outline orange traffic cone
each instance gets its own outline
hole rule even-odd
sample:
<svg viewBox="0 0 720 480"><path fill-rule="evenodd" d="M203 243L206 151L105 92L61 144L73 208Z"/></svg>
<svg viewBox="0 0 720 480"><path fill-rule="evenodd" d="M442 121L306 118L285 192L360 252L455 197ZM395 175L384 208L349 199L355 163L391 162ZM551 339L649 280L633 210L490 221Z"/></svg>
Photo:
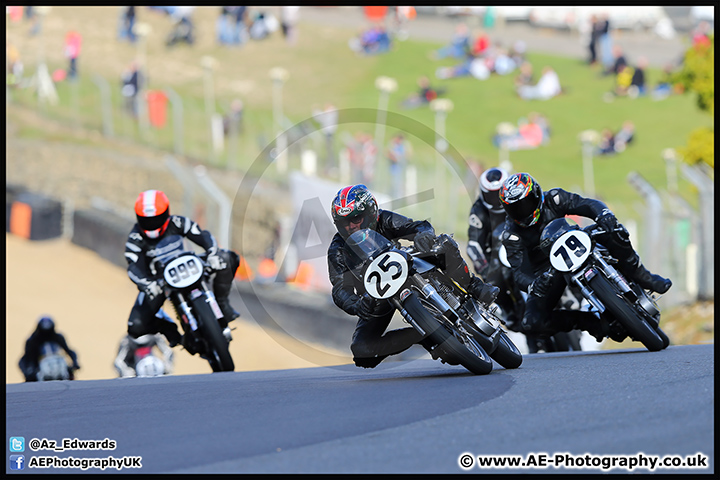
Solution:
<svg viewBox="0 0 720 480"><path fill-rule="evenodd" d="M314 274L314 270L312 265L301 261L299 265L296 273L294 278L291 283L296 286L304 290L310 289L312 282L312 278Z"/></svg>

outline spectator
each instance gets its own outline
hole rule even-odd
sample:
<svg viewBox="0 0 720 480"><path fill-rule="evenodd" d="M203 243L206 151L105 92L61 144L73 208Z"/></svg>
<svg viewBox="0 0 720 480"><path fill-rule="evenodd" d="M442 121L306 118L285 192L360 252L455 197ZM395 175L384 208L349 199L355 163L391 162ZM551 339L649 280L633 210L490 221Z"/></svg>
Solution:
<svg viewBox="0 0 720 480"><path fill-rule="evenodd" d="M136 40L136 36L133 30L135 23L135 6L129 6L125 7L122 7L120 16L118 37L120 41L127 39L133 44Z"/></svg>
<svg viewBox="0 0 720 480"><path fill-rule="evenodd" d="M490 46L491 42L489 37L483 30L479 30L475 39L472 46L471 53L475 56L480 56L484 55Z"/></svg>
<svg viewBox="0 0 720 480"><path fill-rule="evenodd" d="M614 91L615 95L619 96L623 96L627 95L633 78L634 69L628 65L625 64L620 66L620 69L617 74L615 78L615 86Z"/></svg>
<svg viewBox="0 0 720 480"><path fill-rule="evenodd" d="M470 38L468 28L465 23L459 23L456 27L455 33L451 40L450 44L431 53L431 58L435 60L451 57L454 58L464 58L470 51Z"/></svg>
<svg viewBox="0 0 720 480"><path fill-rule="evenodd" d="M615 148L615 144L614 135L611 129L605 128L601 133L600 141L598 145L597 150L598 155L610 155L616 153Z"/></svg>
<svg viewBox="0 0 720 480"><path fill-rule="evenodd" d="M624 122L622 128L614 135L613 142L613 147L615 152L619 153L625 150L627 146L631 144L635 137L635 127L633 123L629 120Z"/></svg>
<svg viewBox="0 0 720 480"><path fill-rule="evenodd" d="M648 66L648 61L646 57L640 57L635 68L631 79L631 83L629 88L628 93L631 98L635 98L638 96L644 96L646 93L646 84L645 73Z"/></svg>
<svg viewBox="0 0 720 480"><path fill-rule="evenodd" d="M711 28L709 22L703 19L691 33L692 45L696 49L700 47L708 47L711 45L710 34Z"/></svg>
<svg viewBox="0 0 720 480"><path fill-rule="evenodd" d="M534 149L549 142L549 136L550 134L547 119L538 113L532 111L527 118L521 118L518 122L518 128L507 122L504 122L498 125L497 133L493 139L493 144L499 148L504 145L506 149L512 151L517 150Z"/></svg>
<svg viewBox="0 0 720 480"><path fill-rule="evenodd" d="M241 135L244 130L243 118L244 112L244 103L239 99L233 100L229 111L223 118L223 129L225 137L232 135Z"/></svg>
<svg viewBox="0 0 720 480"><path fill-rule="evenodd" d="M398 40L403 41L408 38L408 33L405 27L407 23L415 18L417 14L414 6L396 6L394 20L394 35Z"/></svg>
<svg viewBox="0 0 720 480"><path fill-rule="evenodd" d="M402 198L405 194L404 182L405 176L405 170L409 159L412 154L412 145L407 141L402 133L397 133L391 140L387 153L390 163L391 189L391 195L395 198Z"/></svg>
<svg viewBox="0 0 720 480"><path fill-rule="evenodd" d="M520 64L519 70L519 74L516 76L514 81L516 89L522 86L526 86L534 84L533 68L531 63L527 61Z"/></svg>
<svg viewBox="0 0 720 480"><path fill-rule="evenodd" d="M433 88L428 77L426 76L422 76L418 78L417 83L419 89L418 92L412 94L402 102L402 106L407 109L416 108L423 105L429 104L432 100L445 93L444 89Z"/></svg>
<svg viewBox="0 0 720 480"><path fill-rule="evenodd" d="M498 48L492 61L492 71L500 75L506 75L511 73L516 69L516 65L513 59L509 55L506 49L502 48Z"/></svg>
<svg viewBox="0 0 720 480"><path fill-rule="evenodd" d="M609 73L617 75L621 72L624 66L629 65L624 55L623 48L619 45L614 45L612 49L613 55L614 60L611 68Z"/></svg>
<svg viewBox="0 0 720 480"><path fill-rule="evenodd" d="M588 45L589 57L589 64L592 65L596 64L597 60L597 48L598 40L600 33L599 29L600 27L600 23L597 15L593 14L590 18L590 22L589 41Z"/></svg>
<svg viewBox="0 0 720 480"><path fill-rule="evenodd" d="M603 71L607 73L610 69L613 61L612 48L611 27L609 19L609 15L605 12L599 16L598 35L598 40L600 48L601 59L603 66Z"/></svg>
<svg viewBox="0 0 720 480"><path fill-rule="evenodd" d="M551 67L547 66L543 68L542 74L536 85L523 85L517 88L518 95L525 100L538 99L543 100L547 100L560 94L562 91L558 75Z"/></svg>
<svg viewBox="0 0 720 480"><path fill-rule="evenodd" d="M509 54L517 66L518 66L526 61L526 43L522 40L518 40L514 42Z"/></svg>
<svg viewBox="0 0 720 480"><path fill-rule="evenodd" d="M194 24L192 19L192 15L196 7L192 6L178 6L173 8L171 15L170 13L173 23L173 27L166 41L166 46L171 47L180 42L184 42L190 45L194 44Z"/></svg>
<svg viewBox="0 0 720 480"><path fill-rule="evenodd" d="M351 48L357 52L369 55L384 53L390 50L391 44L390 38L384 26L377 24L372 27L361 34L360 38L358 43L351 43Z"/></svg>
<svg viewBox="0 0 720 480"><path fill-rule="evenodd" d="M271 30L268 24L265 12L258 12L251 24L249 30L249 35L251 39L256 40L261 40L269 37Z"/></svg>
<svg viewBox="0 0 720 480"><path fill-rule="evenodd" d="M281 6L281 26L283 35L289 45L295 45L297 40L297 24L300 11L300 6Z"/></svg>
<svg viewBox="0 0 720 480"><path fill-rule="evenodd" d="M67 33L65 41L65 56L69 61L67 72L67 77L69 80L73 80L77 78L78 71L77 66L77 62L80 52L82 36L77 32L71 31Z"/></svg>
<svg viewBox="0 0 720 480"><path fill-rule="evenodd" d="M245 44L249 36L247 25L247 6L238 6L234 7L231 7L231 20L234 25L232 32L232 44L239 45Z"/></svg>
<svg viewBox="0 0 720 480"><path fill-rule="evenodd" d="M216 22L216 30L217 40L220 45L229 45L233 43L235 17L234 19L233 9L238 7L224 6L220 8L220 13Z"/></svg>
<svg viewBox="0 0 720 480"><path fill-rule="evenodd" d="M141 85L144 80L139 70L138 62L134 60L130 64L127 69L122 75L122 86L121 93L125 100L125 107L132 116L136 118L138 114L138 104L137 100L141 87Z"/></svg>

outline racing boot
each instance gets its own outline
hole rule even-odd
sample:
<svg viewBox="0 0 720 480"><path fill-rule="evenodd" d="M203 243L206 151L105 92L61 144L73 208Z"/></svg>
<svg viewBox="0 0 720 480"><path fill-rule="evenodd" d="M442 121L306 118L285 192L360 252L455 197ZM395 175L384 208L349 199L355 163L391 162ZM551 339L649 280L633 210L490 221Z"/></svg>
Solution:
<svg viewBox="0 0 720 480"><path fill-rule="evenodd" d="M157 326L157 330L166 337L167 340L170 347L174 347L181 343L182 339L182 336L179 332L175 323L174 322L162 320L158 319L156 324Z"/></svg>
<svg viewBox="0 0 720 480"><path fill-rule="evenodd" d="M224 317L224 322L220 322L224 329L227 325L227 324L240 316L239 312L235 311L229 301L229 296L231 289L235 269L230 268L223 270L217 272L213 284L213 288L216 299Z"/></svg>
<svg viewBox="0 0 720 480"><path fill-rule="evenodd" d="M663 294L667 292L672 285L671 280L652 273L645 268L636 252L634 252L627 260L620 263L621 270L627 275L628 279L637 283L641 288L655 292L659 294Z"/></svg>
<svg viewBox="0 0 720 480"><path fill-rule="evenodd" d="M598 318L595 314L588 312L577 312L577 321L575 325L577 329L586 331L595 338L597 342L602 342L607 337L611 336L611 330L607 321L601 318Z"/></svg>
<svg viewBox="0 0 720 480"><path fill-rule="evenodd" d="M672 285L672 281L657 274L653 274L649 271L640 263L631 278L633 280L642 288L648 290L662 294L666 293Z"/></svg>
<svg viewBox="0 0 720 480"><path fill-rule="evenodd" d="M467 264L461 255L456 242L449 235L443 234L437 237L436 244L438 249L444 257L444 267L449 277L464 289L474 298L480 302L489 305L496 299L499 293L499 288L484 282L478 277L470 273L469 269Z"/></svg>

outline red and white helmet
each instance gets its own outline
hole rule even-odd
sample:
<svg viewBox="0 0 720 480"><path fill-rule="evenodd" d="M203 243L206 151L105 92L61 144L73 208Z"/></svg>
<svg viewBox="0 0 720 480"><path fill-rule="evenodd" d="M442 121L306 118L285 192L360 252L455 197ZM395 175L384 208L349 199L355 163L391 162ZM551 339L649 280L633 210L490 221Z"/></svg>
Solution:
<svg viewBox="0 0 720 480"><path fill-rule="evenodd" d="M138 225L143 235L150 239L157 239L164 234L168 226L170 218L169 205L169 201L165 193L159 190L148 190L140 193L135 203L135 211Z"/></svg>

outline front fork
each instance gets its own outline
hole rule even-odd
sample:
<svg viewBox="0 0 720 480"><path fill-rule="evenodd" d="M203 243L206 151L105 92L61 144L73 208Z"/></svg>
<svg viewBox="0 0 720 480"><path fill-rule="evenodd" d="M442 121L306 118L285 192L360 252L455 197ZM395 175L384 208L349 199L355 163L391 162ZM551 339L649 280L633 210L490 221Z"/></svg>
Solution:
<svg viewBox="0 0 720 480"><path fill-rule="evenodd" d="M582 269L570 277L573 284L577 285L588 302L602 314L605 310L605 306L597 297L586 285L587 282L600 272L596 271L599 269L610 282L617 286L621 293L631 301L635 302L638 298L636 294L621 274L612 266L606 261L598 250L593 250L592 256L596 262Z"/></svg>

